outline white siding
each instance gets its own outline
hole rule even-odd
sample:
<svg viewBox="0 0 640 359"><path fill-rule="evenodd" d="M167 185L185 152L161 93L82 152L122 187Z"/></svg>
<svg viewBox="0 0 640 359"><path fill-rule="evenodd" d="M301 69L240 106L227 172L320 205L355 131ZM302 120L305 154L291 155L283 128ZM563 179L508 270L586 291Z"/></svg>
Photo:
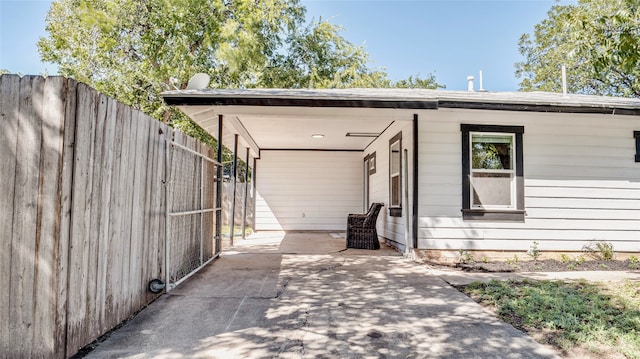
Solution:
<svg viewBox="0 0 640 359"><path fill-rule="evenodd" d="M408 121L396 121L378 138L371 144L368 147L362 157L361 162L365 159L363 157L376 151L376 173L370 176L370 203L377 202L381 202L385 204L379 215L377 223L377 230L379 235L396 243L402 249L405 241L405 217L407 213L411 214L411 203L412 197L410 196L409 203L404 203L404 194L402 201L402 217L390 217L388 206L390 201L389 190L389 140L400 132L402 132L402 153L404 157L404 149L409 149L409 188L411 188L413 172L412 163L412 148L413 144L412 133L412 122ZM402 170L402 178L403 187L405 182L404 175L404 167ZM403 159L402 166L405 165Z"/></svg>
<svg viewBox="0 0 640 359"><path fill-rule="evenodd" d="M336 230L345 231L348 213L361 213L363 191L362 166L362 152L308 151L261 151L261 157L257 162L256 184L257 188L256 207L256 230Z"/></svg>
<svg viewBox="0 0 640 359"><path fill-rule="evenodd" d="M640 118L628 116L468 110L441 109L437 111L424 111L420 113L419 132L420 159L419 186L419 248L438 249L526 250L534 241L539 241L541 250L580 250L590 239L612 242L616 251L640 251L640 163L633 162L635 150L633 131L640 130ZM524 223L486 222L463 221L461 217L461 123L495 125L525 126L523 139L526 219Z"/></svg>

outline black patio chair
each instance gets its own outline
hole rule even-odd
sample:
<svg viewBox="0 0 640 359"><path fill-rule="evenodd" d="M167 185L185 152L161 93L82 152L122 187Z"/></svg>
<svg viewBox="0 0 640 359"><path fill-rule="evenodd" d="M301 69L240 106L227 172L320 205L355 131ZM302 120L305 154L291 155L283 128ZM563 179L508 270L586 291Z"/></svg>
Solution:
<svg viewBox="0 0 640 359"><path fill-rule="evenodd" d="M378 238L376 227L376 223L379 212L384 205L383 203L373 203L366 214L348 214L347 232L346 235L347 248L370 249L380 249L380 244Z"/></svg>

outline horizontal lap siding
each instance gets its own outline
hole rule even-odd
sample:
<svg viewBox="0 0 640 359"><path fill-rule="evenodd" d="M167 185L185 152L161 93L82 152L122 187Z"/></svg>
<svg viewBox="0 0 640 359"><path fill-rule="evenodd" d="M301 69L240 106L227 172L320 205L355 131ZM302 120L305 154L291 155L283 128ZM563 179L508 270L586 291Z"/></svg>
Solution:
<svg viewBox="0 0 640 359"><path fill-rule="evenodd" d="M345 230L347 214L361 212L362 202L362 154L358 152L314 151L262 151L260 159L257 163L257 171L256 226L256 230Z"/></svg>
<svg viewBox="0 0 640 359"><path fill-rule="evenodd" d="M399 244L404 246L405 238L405 220L404 216L411 210L411 203L406 204L402 203L402 211L403 217L393 217L389 216L389 205L390 201L389 178L390 173L389 162L389 140L402 131L402 153L404 157L404 149L408 149L411 157L413 143L412 134L412 123L409 121L396 121L377 139L367 148L361 160L361 168L363 165L364 156L376 152L376 172L370 176L370 203L381 202L385 204L379 215L377 223L377 228L378 234ZM409 180L411 180L413 174L413 170L411 166L412 160L410 157L409 162ZM403 177L402 183L403 187L405 181ZM404 167L402 171L402 176L404 176ZM404 202L404 191L402 201Z"/></svg>
<svg viewBox="0 0 640 359"><path fill-rule="evenodd" d="M617 251L640 251L640 165L633 160L634 150L633 131L640 129L640 118L627 116L509 112L461 110L440 110L425 113L421 118L419 129L420 151L420 190L419 247L438 249L527 250L533 241L538 241L542 250L580 250L584 244L592 240L611 241ZM525 208L527 215L524 223L486 222L462 221L461 216L461 123L525 126L524 139Z"/></svg>

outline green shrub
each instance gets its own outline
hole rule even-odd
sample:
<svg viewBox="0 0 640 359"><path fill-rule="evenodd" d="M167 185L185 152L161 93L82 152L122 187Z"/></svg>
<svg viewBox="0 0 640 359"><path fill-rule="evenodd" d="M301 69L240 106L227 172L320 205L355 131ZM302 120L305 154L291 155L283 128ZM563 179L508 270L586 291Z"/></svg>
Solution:
<svg viewBox="0 0 640 359"><path fill-rule="evenodd" d="M607 242L601 241L596 241L583 246L583 252L584 252L591 257L596 260L602 260L609 261L614 259L615 253L614 249L613 244Z"/></svg>

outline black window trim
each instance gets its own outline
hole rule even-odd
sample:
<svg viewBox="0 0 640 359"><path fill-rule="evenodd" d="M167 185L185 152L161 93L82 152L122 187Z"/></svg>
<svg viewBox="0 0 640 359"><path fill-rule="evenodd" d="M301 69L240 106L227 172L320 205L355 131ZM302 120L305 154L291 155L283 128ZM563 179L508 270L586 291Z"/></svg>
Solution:
<svg viewBox="0 0 640 359"><path fill-rule="evenodd" d="M636 150L635 158L635 162L640 162L640 131L634 131L635 144Z"/></svg>
<svg viewBox="0 0 640 359"><path fill-rule="evenodd" d="M401 217L402 215L402 157L402 131L401 131L389 140L389 198L389 215L393 217ZM399 175L399 183L400 187L399 202L400 204L397 206L392 206L392 200L391 202L392 194L391 171L392 156L391 151L391 147L395 142L399 142L400 152Z"/></svg>
<svg viewBox="0 0 640 359"><path fill-rule="evenodd" d="M523 158L523 140L524 126L479 125L475 124L461 124L462 142L462 212L463 220L502 221L524 222L526 212L524 208L524 181ZM470 183L470 140L469 136L470 132L483 132L506 133L515 134L516 166L516 209L472 209L470 198L471 194Z"/></svg>

